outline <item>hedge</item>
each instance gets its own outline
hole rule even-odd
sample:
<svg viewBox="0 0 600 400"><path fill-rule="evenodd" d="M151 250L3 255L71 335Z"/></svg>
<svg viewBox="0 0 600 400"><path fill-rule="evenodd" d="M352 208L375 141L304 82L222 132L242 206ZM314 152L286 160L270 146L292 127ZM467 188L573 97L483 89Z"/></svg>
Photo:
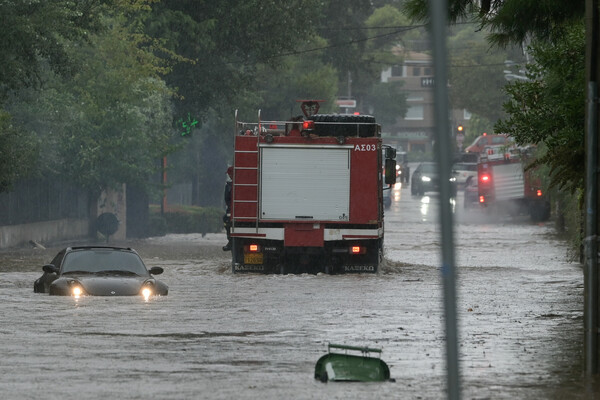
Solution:
<svg viewBox="0 0 600 400"><path fill-rule="evenodd" d="M222 218L224 213L222 209L214 207L182 206L170 207L161 216L160 206L150 205L150 236L161 236L170 233L203 233L201 234L220 232L223 230L223 222Z"/></svg>

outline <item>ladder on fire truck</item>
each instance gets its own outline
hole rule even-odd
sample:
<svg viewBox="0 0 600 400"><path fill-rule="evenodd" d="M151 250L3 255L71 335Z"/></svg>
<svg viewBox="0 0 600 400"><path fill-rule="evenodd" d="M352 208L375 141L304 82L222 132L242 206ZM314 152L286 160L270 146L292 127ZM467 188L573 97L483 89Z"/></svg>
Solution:
<svg viewBox="0 0 600 400"><path fill-rule="evenodd" d="M258 200L260 197L259 176L260 160L260 151L259 147L261 123L261 110L258 111L258 124L254 123L246 123L238 121L238 110L235 110L234 144L236 135L243 134L247 134L256 138L256 145L254 149L250 150L240 150L234 147L234 165L232 177L231 212L230 221L231 219L231 233L235 232L235 222L234 213L236 209L235 205L248 204L254 204L255 208L255 217L237 217L237 221L244 219L255 222L256 231L258 232L259 216L259 209ZM236 189L242 187L256 187L257 195L255 200L244 200L236 198ZM239 171L237 170L252 171L255 175L255 183L236 183L236 175ZM240 167L238 157L243 157L243 155L255 155L256 159L256 166L252 166ZM254 125L254 129L245 129ZM244 133L238 132L241 127Z"/></svg>

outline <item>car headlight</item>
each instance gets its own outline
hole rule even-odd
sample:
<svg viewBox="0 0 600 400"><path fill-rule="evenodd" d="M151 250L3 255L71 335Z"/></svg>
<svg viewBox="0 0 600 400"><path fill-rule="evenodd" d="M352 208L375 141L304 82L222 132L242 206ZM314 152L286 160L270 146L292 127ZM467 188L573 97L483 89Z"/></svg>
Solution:
<svg viewBox="0 0 600 400"><path fill-rule="evenodd" d="M147 300L152 294L152 290L147 286L146 286L142 289L141 293L143 297Z"/></svg>
<svg viewBox="0 0 600 400"><path fill-rule="evenodd" d="M430 182L431 180L431 178L427 176L422 176L421 179L423 182Z"/></svg>
<svg viewBox="0 0 600 400"><path fill-rule="evenodd" d="M70 280L72 281L68 281L69 291L72 296L77 298L78 297L85 295L85 292L83 288L79 282L74 280Z"/></svg>
<svg viewBox="0 0 600 400"><path fill-rule="evenodd" d="M450 182L455 182L456 181L456 177L451 177L450 180Z"/></svg>
<svg viewBox="0 0 600 400"><path fill-rule="evenodd" d="M153 282L149 281L143 284L140 294L145 298L143 299L148 300L149 297L153 295L154 291L154 286Z"/></svg>

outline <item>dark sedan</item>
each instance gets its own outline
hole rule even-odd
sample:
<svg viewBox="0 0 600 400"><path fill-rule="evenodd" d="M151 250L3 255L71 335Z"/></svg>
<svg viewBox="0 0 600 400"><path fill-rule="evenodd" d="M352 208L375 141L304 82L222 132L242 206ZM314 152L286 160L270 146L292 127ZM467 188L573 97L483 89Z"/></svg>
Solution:
<svg viewBox="0 0 600 400"><path fill-rule="evenodd" d="M423 195L427 192L439 192L439 175L437 169L437 163L431 162L421 162L412 174L411 183L411 195ZM453 175L450 179L451 189L451 196L455 197L457 192L456 179Z"/></svg>
<svg viewBox="0 0 600 400"><path fill-rule="evenodd" d="M65 248L57 254L51 263L43 266L44 274L34 282L34 293L48 293L52 295L75 296L143 296L147 298L153 295L168 295L168 286L152 277L164 272L161 267L153 267L148 270L137 252L131 248L100 246L81 246Z"/></svg>

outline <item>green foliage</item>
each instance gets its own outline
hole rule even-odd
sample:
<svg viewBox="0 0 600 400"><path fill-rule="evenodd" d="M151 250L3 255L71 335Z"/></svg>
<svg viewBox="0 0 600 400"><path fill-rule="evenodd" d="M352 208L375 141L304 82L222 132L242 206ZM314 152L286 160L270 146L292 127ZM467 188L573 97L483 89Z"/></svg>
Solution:
<svg viewBox="0 0 600 400"><path fill-rule="evenodd" d="M176 208L171 208L161 215L159 207L153 206L150 210L150 224L151 236L159 236L168 233L203 233L201 234L221 232L223 229L223 223L222 219L223 211L217 208L211 207L180 206Z"/></svg>
<svg viewBox="0 0 600 400"><path fill-rule="evenodd" d="M511 99L503 106L509 117L496 124L495 129L513 136L518 144L534 144L543 143L547 149L547 153L538 159L538 163L548 163L552 177L551 184L573 192L584 188L584 169L585 151L584 143L585 105L585 48L584 25L580 23L570 28L565 36L554 43L538 42L531 47L532 54L537 63L527 65L527 75L531 81L508 84L506 90Z"/></svg>
<svg viewBox="0 0 600 400"><path fill-rule="evenodd" d="M507 52L498 50L491 52L483 32L476 32L474 25L468 24L457 28L458 32L448 40L448 52L450 56L449 74L450 86L450 95L453 108L466 109L489 120L494 121L504 116L503 110L499 106L508 98L502 89L506 83L503 71L505 68L504 63L509 57Z"/></svg>
<svg viewBox="0 0 600 400"><path fill-rule="evenodd" d="M468 20L474 20L478 22L481 30L490 32L488 36L488 41L496 46L504 47L512 43L519 45L527 41L533 36L539 40L550 41L561 38L566 30L572 23L577 23L585 14L585 0L570 1L558 0L484 0L448 0L448 18L451 23ZM429 0L406 0L403 7L404 11L412 18L417 21L429 21Z"/></svg>
<svg viewBox="0 0 600 400"><path fill-rule="evenodd" d="M298 100L305 99L312 99L323 100L320 112L332 112L336 109L335 102L338 90L337 81L337 72L331 65L327 65L322 62L320 56L322 52L312 52L310 57L299 55L285 57L277 67L265 66L259 66L257 72L256 83L253 88L255 95L245 106L252 110L251 115L245 116L252 120L257 118L256 110L261 109L262 119L285 119L302 114ZM318 48L324 45L323 39L316 37L307 42L306 48Z"/></svg>
<svg viewBox="0 0 600 400"><path fill-rule="evenodd" d="M26 178L33 168L38 155L39 147L36 138L26 131L17 127L13 126L10 115L0 109L0 193L11 189L12 186L17 180Z"/></svg>
<svg viewBox="0 0 600 400"><path fill-rule="evenodd" d="M98 12L106 1L94 0L72 2L63 0L47 0L41 1L13 0L0 2L0 20L2 27L0 31L0 97L0 104L7 93L25 87L40 85L41 71L47 65L54 71L70 76L78 62L69 55L70 42L88 39L88 35L100 29Z"/></svg>
<svg viewBox="0 0 600 400"><path fill-rule="evenodd" d="M154 5L152 18L146 21L147 32L158 38L162 38L165 46L187 60L173 65L173 71L166 78L171 87L177 88L180 100L176 105L178 114L184 115L188 112L202 113L199 117L204 118L210 109L215 109L227 104L235 104L237 97L252 85L257 65L266 64L274 66L280 63L282 53L292 52L303 44L313 28L311 22L318 9L317 0L280 2L275 0L226 0L217 2L205 0L167 0Z"/></svg>
<svg viewBox="0 0 600 400"><path fill-rule="evenodd" d="M69 49L69 56L85 61L69 80L54 74L50 69L43 70L44 87L39 91L23 90L11 103L11 111L22 125L38 133L47 150L43 165L53 172L66 176L71 182L96 194L107 188L119 188L123 182L150 189L150 178L158 166L157 161L170 150L169 139L171 132L172 111L170 103L171 93L159 76L164 67L163 62L144 47L144 38L119 18L105 18L107 29L100 35L90 35L89 41Z"/></svg>
<svg viewBox="0 0 600 400"><path fill-rule="evenodd" d="M404 84L403 80L385 83L378 83L372 86L368 99L368 103L374 108L374 113L378 122L384 126L390 126L396 124L398 118L405 116L407 109L407 101L406 103L407 94L401 90Z"/></svg>
<svg viewBox="0 0 600 400"><path fill-rule="evenodd" d="M468 146L477 138L485 133L490 134L496 133L494 130L494 123L487 119L478 115L472 115L471 119L468 122L465 127L465 136L463 144L463 148Z"/></svg>

